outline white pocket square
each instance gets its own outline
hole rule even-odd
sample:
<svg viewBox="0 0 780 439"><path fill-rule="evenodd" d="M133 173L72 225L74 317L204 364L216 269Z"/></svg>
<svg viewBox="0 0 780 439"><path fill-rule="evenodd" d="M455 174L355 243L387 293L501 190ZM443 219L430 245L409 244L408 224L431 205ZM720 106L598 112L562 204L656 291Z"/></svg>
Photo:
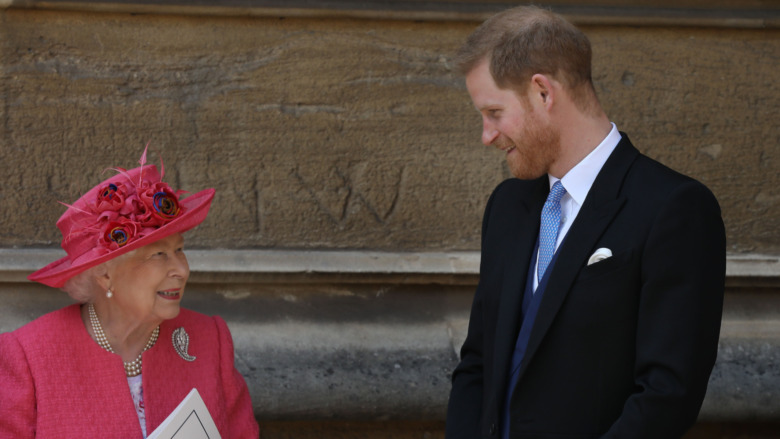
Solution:
<svg viewBox="0 0 780 439"><path fill-rule="evenodd" d="M611 250L607 248L599 248L592 254L588 260L587 265L591 265L598 262L608 258L612 256Z"/></svg>

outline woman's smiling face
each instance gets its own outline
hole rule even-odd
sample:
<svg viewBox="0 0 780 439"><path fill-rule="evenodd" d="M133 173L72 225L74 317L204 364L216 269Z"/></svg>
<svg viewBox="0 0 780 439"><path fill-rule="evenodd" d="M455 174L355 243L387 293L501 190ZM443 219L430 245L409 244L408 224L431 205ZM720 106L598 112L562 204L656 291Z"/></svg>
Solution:
<svg viewBox="0 0 780 439"><path fill-rule="evenodd" d="M183 250L183 238L181 234L174 234L117 258L116 262L108 267L108 280L113 293L112 308L121 312L125 318L130 318L136 321L144 321L159 322L174 318L179 314L181 301L189 274L189 266Z"/></svg>

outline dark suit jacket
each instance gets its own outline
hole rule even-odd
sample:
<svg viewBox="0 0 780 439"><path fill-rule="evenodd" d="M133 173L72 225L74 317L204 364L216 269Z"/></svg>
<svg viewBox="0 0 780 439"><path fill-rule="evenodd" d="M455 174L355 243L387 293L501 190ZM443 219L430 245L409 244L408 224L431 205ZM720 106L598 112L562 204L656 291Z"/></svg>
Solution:
<svg viewBox="0 0 780 439"><path fill-rule="evenodd" d="M696 421L716 355L722 309L725 272L725 233L717 201L707 187L640 154L623 133L621 141L603 167L560 248L538 312L510 406L510 438L679 438ZM483 220L480 277L471 312L468 333L461 351L461 360L453 374L447 418L447 439L499 437L500 416L508 379L508 370L520 324L520 307L530 261L539 230L541 210L550 187L546 176L530 182L511 178L498 186L489 199ZM611 249L613 256L588 267L589 256L601 247Z"/></svg>

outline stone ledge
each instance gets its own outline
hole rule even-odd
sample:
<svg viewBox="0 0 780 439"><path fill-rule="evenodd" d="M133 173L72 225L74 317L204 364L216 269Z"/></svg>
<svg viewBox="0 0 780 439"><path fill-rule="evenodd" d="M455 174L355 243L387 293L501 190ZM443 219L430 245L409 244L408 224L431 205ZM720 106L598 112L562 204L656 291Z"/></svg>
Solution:
<svg viewBox="0 0 780 439"><path fill-rule="evenodd" d="M332 282L362 283L476 285L479 273L479 252L471 251L449 252L394 252L347 250L187 250L192 273L191 281L197 283L309 283ZM780 257L769 255L736 254L727 256L727 287L756 287L775 288L780 287ZM60 249L0 249L0 282L26 282L26 276L33 271L66 254Z"/></svg>
<svg viewBox="0 0 780 439"><path fill-rule="evenodd" d="M445 326L433 324L427 327L376 326L372 328L313 326L293 328L276 327L269 335L262 332L271 327L231 325L239 357L239 366L249 384L259 419L353 419L376 420L401 419L427 420L444 418L450 386L449 379L458 359L451 350ZM779 421L780 415L780 337L763 340L747 339L724 333L706 397L699 420L720 422L761 421ZM427 334L422 342L417 336L423 333ZM383 342L387 337L397 342ZM328 343L336 338L340 339L338 343Z"/></svg>
<svg viewBox="0 0 780 439"><path fill-rule="evenodd" d="M203 284L195 283L188 287L184 305L193 310L223 317L230 327L235 344L237 367L247 380L258 418L262 420L442 420L446 409L451 373L458 361L458 352L466 335L473 285L350 283ZM700 418L710 422L780 422L780 311L778 295L747 291L727 294L729 306L724 314L719 353ZM65 293L30 282L0 282L0 332L13 330L41 315L71 303Z"/></svg>

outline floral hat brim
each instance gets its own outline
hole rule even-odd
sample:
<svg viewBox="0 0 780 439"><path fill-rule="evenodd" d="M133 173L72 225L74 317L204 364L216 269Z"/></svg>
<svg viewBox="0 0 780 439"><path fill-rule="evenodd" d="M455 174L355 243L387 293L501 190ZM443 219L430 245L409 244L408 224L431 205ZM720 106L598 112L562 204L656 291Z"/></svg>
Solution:
<svg viewBox="0 0 780 439"><path fill-rule="evenodd" d="M29 275L27 279L59 289L72 277L90 268L176 233L183 233L195 227L206 218L215 193L215 189L206 189L185 198L179 198L180 192L175 193L163 182L155 167L151 165L142 166L128 171L118 169L119 174L94 187L66 210L57 223L63 235L62 247L68 255L51 263Z"/></svg>

